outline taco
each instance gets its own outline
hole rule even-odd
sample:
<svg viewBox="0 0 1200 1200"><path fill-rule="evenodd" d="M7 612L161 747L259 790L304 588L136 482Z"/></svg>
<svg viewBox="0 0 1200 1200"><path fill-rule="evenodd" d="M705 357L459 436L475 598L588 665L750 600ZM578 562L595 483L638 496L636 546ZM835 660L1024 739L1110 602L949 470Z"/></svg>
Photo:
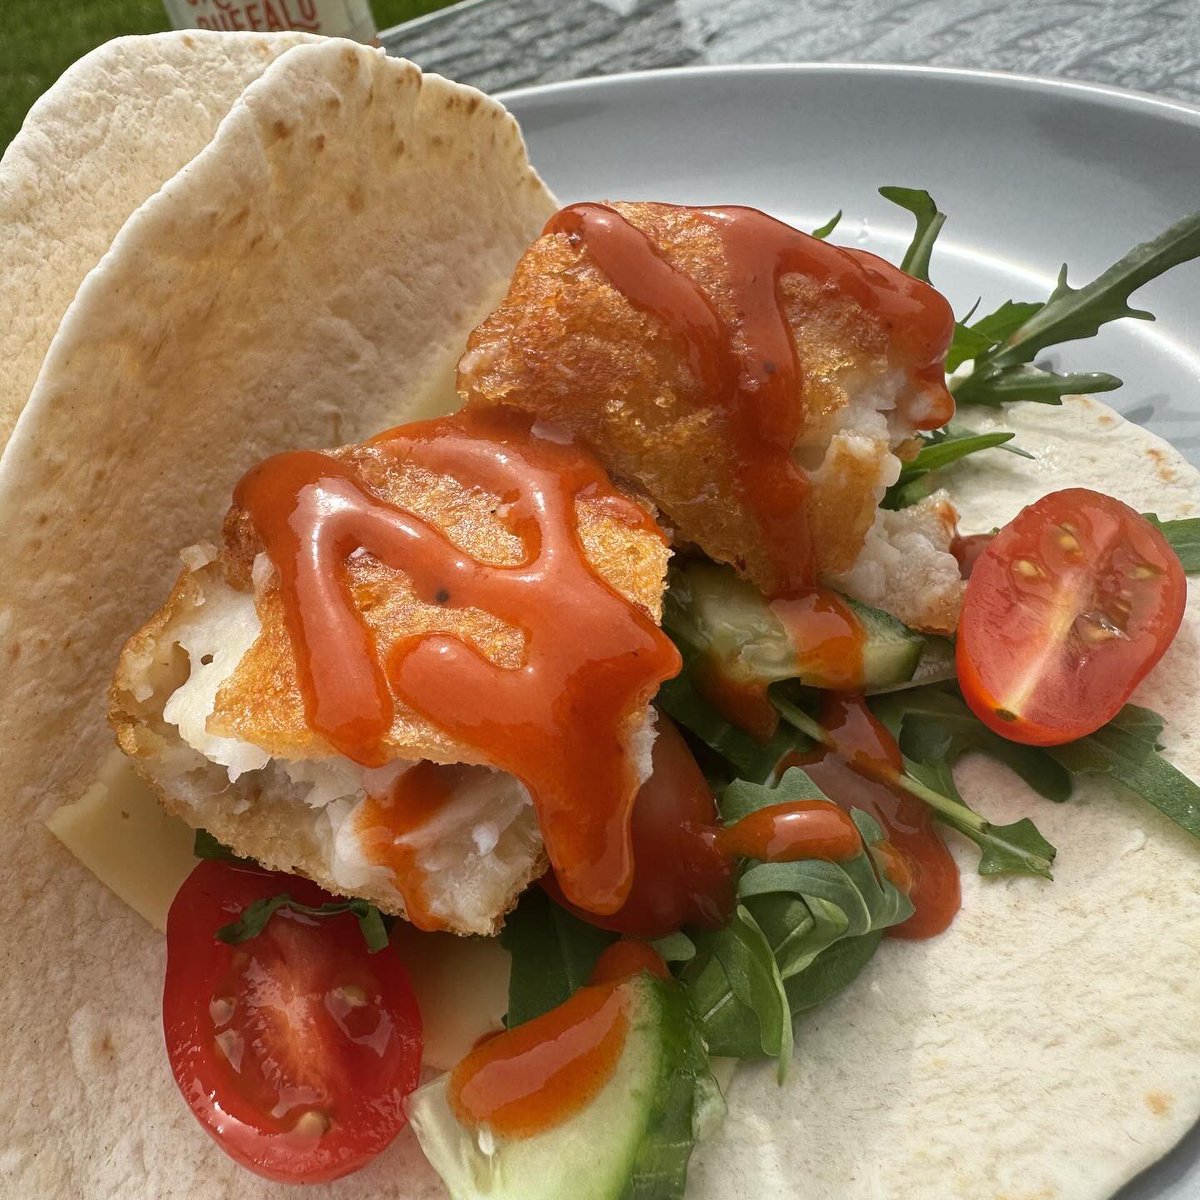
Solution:
<svg viewBox="0 0 1200 1200"><path fill-rule="evenodd" d="M278 1195L278 1179L326 1184L322 1194L587 1198L709 1196L1105 1196L1176 1142L1200 1113L1197 1001L1200 761L1188 728L1200 620L1175 549L1193 566L1200 475L1167 446L1092 399L998 405L987 390L1069 389L1030 360L1055 339L1056 299L960 328L928 282L744 210L613 203L554 211L510 120L494 102L369 51L335 42L289 49L235 102L210 145L130 217L65 314L0 473L10 561L0 586L9 680L1 722L9 813L0 853L22 899L4 940L5 1163L20 1195ZM96 782L106 755L106 710L121 746L169 809L195 827L202 856L170 906L163 1010L164 942L63 851L42 823ZM1193 219L1076 294L1071 337L1131 286L1199 250ZM490 1010L462 1022L416 1092L422 1031L442 1028L442 1007L470 1011L508 973L504 1032ZM458 933L503 931L482 969L391 918ZM986 620L1017 580L1041 592L1020 610L1068 613L1066 624ZM950 383L972 433L948 425L947 352L974 367ZM442 954L458 984L421 991L421 968ZM714 1055L750 1060L720 1094ZM743 273L738 252L784 267Z"/></svg>

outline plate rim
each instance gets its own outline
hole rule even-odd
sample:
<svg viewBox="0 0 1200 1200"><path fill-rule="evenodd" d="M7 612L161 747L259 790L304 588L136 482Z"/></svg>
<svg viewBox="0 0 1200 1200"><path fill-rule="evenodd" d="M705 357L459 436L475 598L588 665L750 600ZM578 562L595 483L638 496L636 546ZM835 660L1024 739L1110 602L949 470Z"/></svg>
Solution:
<svg viewBox="0 0 1200 1200"><path fill-rule="evenodd" d="M1200 104L1105 84L1014 72L895 63L822 62L798 61L766 63L702 64L629 71L530 85L491 94L505 106L573 98L599 99L598 94L622 93L661 83L709 79L731 80L752 77L819 77L823 75L902 82L915 79L944 80L983 89L994 89L1053 99L1073 98L1105 108L1179 123L1187 129L1200 134ZM1145 1200L1157 1196L1200 1169L1200 1120L1159 1158L1122 1184L1112 1200ZM521 121L526 114L514 112Z"/></svg>
<svg viewBox="0 0 1200 1200"><path fill-rule="evenodd" d="M620 90L676 78L723 78L757 76L799 76L844 75L883 78L927 78L1055 96L1070 95L1092 100L1104 106L1133 109L1178 117L1200 128L1200 105L1179 99L1102 83L1007 71L884 62L810 61L798 60L760 63L699 64L626 71L536 84L491 93L494 99L507 104L593 91Z"/></svg>

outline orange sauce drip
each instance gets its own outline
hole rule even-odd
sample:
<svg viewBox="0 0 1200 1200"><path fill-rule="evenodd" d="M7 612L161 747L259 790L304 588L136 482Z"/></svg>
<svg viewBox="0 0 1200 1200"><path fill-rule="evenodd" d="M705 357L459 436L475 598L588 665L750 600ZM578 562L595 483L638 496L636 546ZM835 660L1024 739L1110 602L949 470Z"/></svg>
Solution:
<svg viewBox="0 0 1200 1200"><path fill-rule="evenodd" d="M669 979L670 973L662 957L646 941L623 939L607 947L598 960L589 978L589 983L596 984L619 982L641 972L646 972L658 978Z"/></svg>
<svg viewBox="0 0 1200 1200"><path fill-rule="evenodd" d="M862 840L848 812L824 800L806 800L780 804L760 809L717 831L717 844L727 856L752 858L766 862L787 862L814 859L836 862L848 861L862 851Z"/></svg>
<svg viewBox="0 0 1200 1200"><path fill-rule="evenodd" d="M445 922L430 910L426 887L426 878L416 850L406 839L435 816L448 801L468 768L421 761L403 773L384 796L368 794L355 818L356 832L365 855L371 862L388 867L393 873L394 883L403 897L408 920L419 929L430 931L445 929Z"/></svg>
<svg viewBox="0 0 1200 1200"><path fill-rule="evenodd" d="M861 696L828 697L821 716L822 726L832 734L835 744L804 755L786 755L779 769L799 764L828 797L844 808L858 807L871 815L882 825L891 854L900 854L906 862L912 885L908 892L916 910L908 920L888 930L888 936L914 939L931 937L947 929L961 905L961 883L957 864L939 835L927 805L891 783L903 770L903 760L895 740L874 716ZM905 872L893 859L894 879L899 887Z"/></svg>
<svg viewBox="0 0 1200 1200"><path fill-rule="evenodd" d="M692 673L692 681L701 697L726 720L763 744L769 742L778 728L779 714L768 696L768 684L760 680L738 677L729 671L726 664L715 656L706 656L697 661Z"/></svg>
<svg viewBox="0 0 1200 1200"><path fill-rule="evenodd" d="M628 894L633 874L629 822L638 782L623 739L662 681L679 672L679 653L650 617L611 588L588 562L578 535L575 498L594 495L631 526L658 531L648 514L616 490L598 462L578 446L535 434L530 417L504 410L483 409L393 430L372 442L379 451L492 493L507 507L506 526L525 545L526 558L512 567L484 563L461 551L439 529L373 493L353 465L311 451L279 455L251 470L238 486L234 500L248 512L276 569L309 725L339 752L367 766L384 763L397 700L529 787L551 861L569 898L590 912L613 912ZM463 641L445 633L423 634L398 643L384 663L370 628L352 602L346 580L348 558L361 550L407 574L419 598L430 604L483 609L523 631L525 659L514 669L499 667Z"/></svg>
<svg viewBox="0 0 1200 1200"><path fill-rule="evenodd" d="M544 232L563 234L580 243L613 285L636 307L658 318L681 347L707 395L726 409L731 445L740 462L734 476L742 501L755 516L776 568L782 595L814 584L814 559L805 512L810 481L792 460L792 451L806 419L801 388L802 372L779 287L783 276L796 272L827 282L880 319L907 368L916 394L902 413L918 428L937 428L952 417L955 405L945 386L943 366L955 323L949 304L935 290L868 252L840 248L802 233L754 209L737 206L689 209L693 216L714 230L722 241L738 319L727 323L697 280L672 265L647 235L605 204L583 203L564 208L550 219Z"/></svg>
<svg viewBox="0 0 1200 1200"><path fill-rule="evenodd" d="M627 992L614 981L581 988L562 1004L539 1017L480 1044L450 1072L448 1099L458 1122L471 1129L486 1126L496 1135L512 1138L530 1137L565 1121L586 1107L612 1078L625 1043L629 1025Z"/></svg>
<svg viewBox="0 0 1200 1200"><path fill-rule="evenodd" d="M773 600L771 610L787 631L793 645L810 669L817 668L827 689L846 691L861 688L863 679L863 646L866 638L861 624L846 603L834 591L818 587L787 597Z"/></svg>

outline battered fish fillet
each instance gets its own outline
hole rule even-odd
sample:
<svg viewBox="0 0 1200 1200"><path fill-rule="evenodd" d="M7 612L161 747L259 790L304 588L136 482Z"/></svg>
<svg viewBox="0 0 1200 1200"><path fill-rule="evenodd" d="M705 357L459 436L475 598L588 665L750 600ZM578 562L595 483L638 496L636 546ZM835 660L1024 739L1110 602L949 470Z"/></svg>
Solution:
<svg viewBox="0 0 1200 1200"><path fill-rule="evenodd" d="M680 540L695 543L712 558L730 563L768 594L774 591L776 571L757 524L740 500L735 482L738 469L721 400L706 394L681 347L659 318L632 305L577 242L560 232L539 237L519 262L505 300L472 335L459 367L459 392L468 402L523 407L575 432L590 444L615 477L637 482L670 519ZM925 520L883 522L877 508L885 490L898 476L903 455L915 451L914 431L899 409L921 399L879 318L822 280L795 273L782 276L780 291L800 363L806 424L792 452L813 483L808 514L819 574L857 596L855 567L871 535L870 554L891 543L891 525L915 536L908 537L909 570L892 573L896 586L885 598L860 596L921 629L950 633L956 624L963 586L947 544ZM689 209L661 204L615 203L608 205L648 235L669 263L697 281L723 319L736 325L728 263L719 234Z"/></svg>
<svg viewBox="0 0 1200 1200"><path fill-rule="evenodd" d="M396 701L394 722L385 742L390 762L370 770L338 754L308 727L276 575L246 514L235 507L226 519L223 546L192 547L182 553L185 567L165 605L131 638L122 652L110 694L110 719L119 744L171 812L265 866L309 877L335 893L363 896L388 912L404 915L403 887L419 883L425 905L442 927L461 933L494 933L520 893L547 865L530 794L515 777L483 765L477 755ZM375 493L440 528L457 547L483 562L506 566L524 559L522 544L500 521L498 498L366 447L337 450L332 456L353 462ZM486 612L427 604L415 596L406 576L361 551L346 564L351 592L384 653L399 640L425 631L455 633L499 665L517 665L524 649L522 632ZM383 794L403 771L419 760L480 765L461 772L451 800L406 839L421 879L401 879L366 856L356 823L367 794ZM668 550L658 534L632 527L584 495L575 503L581 542L589 562L614 589L659 621ZM625 731L627 747L646 776L652 739L646 715Z"/></svg>

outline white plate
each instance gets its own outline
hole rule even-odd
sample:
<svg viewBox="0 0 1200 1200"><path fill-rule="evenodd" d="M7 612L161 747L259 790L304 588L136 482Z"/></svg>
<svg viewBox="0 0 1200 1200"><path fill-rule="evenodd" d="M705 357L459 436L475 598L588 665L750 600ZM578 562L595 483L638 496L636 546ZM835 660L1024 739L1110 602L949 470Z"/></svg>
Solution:
<svg viewBox="0 0 1200 1200"><path fill-rule="evenodd" d="M875 194L880 185L927 187L949 218L933 258L933 278L961 314L982 295L982 313L1006 299L1045 299L1064 259L1074 285L1088 281L1132 246L1200 207L1200 108L1106 88L999 74L902 67L822 65L727 67L641 73L525 89L501 97L521 122L535 164L563 203L586 199L648 199L702 204L740 203L762 208L804 229L819 225L840 207L846 215L832 240L865 246L896 261L910 236L911 219ZM1200 263L1191 263L1135 294L1134 305L1157 313L1156 324L1128 320L1109 326L1094 340L1069 344L1048 356L1066 369L1111 371L1126 383L1104 400L1171 441L1200 466ZM1200 1126L1172 1154L1121 1192L1120 1200L1186 1200L1200 1195Z"/></svg>

